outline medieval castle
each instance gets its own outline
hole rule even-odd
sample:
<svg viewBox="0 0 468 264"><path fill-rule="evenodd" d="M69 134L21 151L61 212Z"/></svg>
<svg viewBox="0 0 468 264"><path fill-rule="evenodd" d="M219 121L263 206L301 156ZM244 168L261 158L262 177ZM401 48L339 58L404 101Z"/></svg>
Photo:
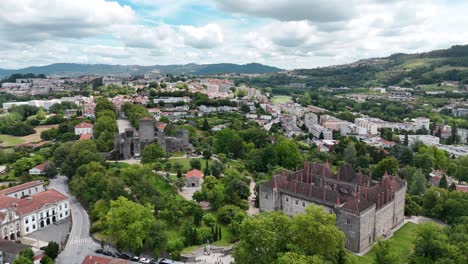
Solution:
<svg viewBox="0 0 468 264"><path fill-rule="evenodd" d="M117 158L129 159L134 157L138 158L146 145L156 142L162 147L165 152L169 152L180 151L193 148L189 142L189 132L183 129L176 132L176 135L173 137L165 135L163 132L156 132L155 127L155 120L149 117L145 117L139 120L139 129L137 130L133 128L127 128L124 133L116 134L114 141L114 146L113 155Z"/></svg>
<svg viewBox="0 0 468 264"><path fill-rule="evenodd" d="M345 233L346 238L345 247L351 251L359 253L369 248L379 237L388 235L401 225L404 219L405 196L406 190L406 182L398 177L385 174L380 182L373 181L370 176L354 172L350 164L339 167L337 174L333 173L328 163L322 164L305 162L303 169L295 172L283 172L279 175L274 176L270 181L260 186L259 196L260 210L265 211L279 210L291 216L304 212L306 207L311 203L323 206L328 212L336 214L336 220L338 228Z"/></svg>

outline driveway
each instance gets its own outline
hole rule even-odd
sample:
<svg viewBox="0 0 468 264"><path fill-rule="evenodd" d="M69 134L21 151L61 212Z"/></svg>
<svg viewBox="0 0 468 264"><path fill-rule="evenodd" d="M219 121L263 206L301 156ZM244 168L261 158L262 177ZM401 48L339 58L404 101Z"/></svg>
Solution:
<svg viewBox="0 0 468 264"><path fill-rule="evenodd" d="M100 247L91 237L89 232L90 224L88 215L86 211L76 199L76 198L69 193L68 188L68 179L64 176L57 176L56 178L51 180L49 187L54 189L68 196L69 197L72 221L72 228L66 245L56 260L56 264L80 264L86 256L94 253L94 250Z"/></svg>

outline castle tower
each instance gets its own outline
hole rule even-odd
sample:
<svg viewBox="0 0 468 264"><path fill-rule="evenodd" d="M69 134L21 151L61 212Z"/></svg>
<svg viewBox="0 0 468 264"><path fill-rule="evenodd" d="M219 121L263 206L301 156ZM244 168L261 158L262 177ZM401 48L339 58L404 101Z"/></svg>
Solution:
<svg viewBox="0 0 468 264"><path fill-rule="evenodd" d="M143 118L139 120L139 132L140 142L145 144L153 142L155 138L155 121L153 118L149 117L143 117Z"/></svg>

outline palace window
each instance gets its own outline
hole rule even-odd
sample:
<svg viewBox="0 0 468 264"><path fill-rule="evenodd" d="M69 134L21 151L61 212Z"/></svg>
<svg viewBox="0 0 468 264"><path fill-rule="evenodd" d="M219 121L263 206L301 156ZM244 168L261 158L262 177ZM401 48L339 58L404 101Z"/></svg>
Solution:
<svg viewBox="0 0 468 264"><path fill-rule="evenodd" d="M305 202L302 202L303 207L305 207Z"/></svg>
<svg viewBox="0 0 468 264"><path fill-rule="evenodd" d="M29 218L27 218L29 217L25 218L25 224L28 224L29 222Z"/></svg>
<svg viewBox="0 0 468 264"><path fill-rule="evenodd" d="M347 218L347 224L351 224L351 219L349 218Z"/></svg>
<svg viewBox="0 0 468 264"><path fill-rule="evenodd" d="M299 202L297 198L295 201L295 202L297 206Z"/></svg>
<svg viewBox="0 0 468 264"><path fill-rule="evenodd" d="M287 196L286 198L286 202L289 202L289 198Z"/></svg>
<svg viewBox="0 0 468 264"><path fill-rule="evenodd" d="M26 227L26 232L29 232L29 227Z"/></svg>
<svg viewBox="0 0 468 264"><path fill-rule="evenodd" d="M268 199L268 193L265 194L265 199ZM60 207L61 207L61 206L60 205Z"/></svg>

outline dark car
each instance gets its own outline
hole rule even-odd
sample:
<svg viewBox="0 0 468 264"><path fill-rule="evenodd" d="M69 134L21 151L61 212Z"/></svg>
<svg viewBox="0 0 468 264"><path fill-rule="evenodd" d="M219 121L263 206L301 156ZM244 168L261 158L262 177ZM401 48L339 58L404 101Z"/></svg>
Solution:
<svg viewBox="0 0 468 264"><path fill-rule="evenodd" d="M153 259L153 260L150 261L150 264L159 264L159 262L158 261Z"/></svg>
<svg viewBox="0 0 468 264"><path fill-rule="evenodd" d="M124 253L120 253L118 257L119 258L123 259L128 260L131 258L130 256Z"/></svg>
<svg viewBox="0 0 468 264"><path fill-rule="evenodd" d="M104 255L114 257L114 254L112 252L108 251L103 251L102 255L103 253Z"/></svg>
<svg viewBox="0 0 468 264"><path fill-rule="evenodd" d="M97 249L96 248L95 253L102 254L103 254L103 249Z"/></svg>

